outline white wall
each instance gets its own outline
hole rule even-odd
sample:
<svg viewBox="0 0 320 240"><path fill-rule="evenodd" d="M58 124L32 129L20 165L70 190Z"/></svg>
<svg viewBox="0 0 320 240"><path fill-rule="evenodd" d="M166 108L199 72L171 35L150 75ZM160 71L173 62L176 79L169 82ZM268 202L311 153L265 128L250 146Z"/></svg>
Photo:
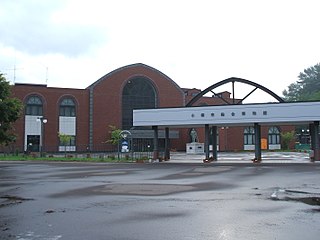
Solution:
<svg viewBox="0 0 320 240"><path fill-rule="evenodd" d="M24 145L24 150L27 150L27 136L30 135L39 135L40 137L41 138L41 122L37 119L43 116L37 116L25 115L25 128ZM40 138L40 142L41 140Z"/></svg>
<svg viewBox="0 0 320 240"><path fill-rule="evenodd" d="M60 116L59 119L59 133L63 133L63 134L75 136L76 134L76 117L70 117Z"/></svg>
<svg viewBox="0 0 320 240"><path fill-rule="evenodd" d="M254 124L254 123L278 125L282 123L295 123L319 121L320 119L320 101L318 102L281 103L265 104L254 104L232 105L215 106L195 107L169 108L133 110L133 126L174 126L178 127L193 126L203 126L204 124L217 125L234 125L234 126Z"/></svg>

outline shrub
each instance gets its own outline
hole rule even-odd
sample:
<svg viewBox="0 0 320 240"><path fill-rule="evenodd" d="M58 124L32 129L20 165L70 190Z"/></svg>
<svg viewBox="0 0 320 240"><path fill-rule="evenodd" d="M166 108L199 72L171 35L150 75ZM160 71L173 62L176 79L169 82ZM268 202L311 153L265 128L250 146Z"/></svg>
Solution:
<svg viewBox="0 0 320 240"><path fill-rule="evenodd" d="M295 132L293 131L289 132L287 132L281 133L282 149L287 150L289 150L290 144L291 143L295 140Z"/></svg>

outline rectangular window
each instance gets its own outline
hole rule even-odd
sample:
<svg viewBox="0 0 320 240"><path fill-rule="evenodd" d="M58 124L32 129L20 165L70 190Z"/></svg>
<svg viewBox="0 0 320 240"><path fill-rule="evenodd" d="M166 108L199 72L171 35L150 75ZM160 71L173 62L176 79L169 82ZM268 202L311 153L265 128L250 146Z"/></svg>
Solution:
<svg viewBox="0 0 320 240"><path fill-rule="evenodd" d="M269 134L269 144L280 144L280 135L276 134Z"/></svg>
<svg viewBox="0 0 320 240"><path fill-rule="evenodd" d="M254 135L250 134L245 134L244 137L244 144L247 145L254 145L255 143L255 139Z"/></svg>
<svg viewBox="0 0 320 240"><path fill-rule="evenodd" d="M30 115L37 116L42 115L42 106L34 105L27 105L26 110L26 115Z"/></svg>
<svg viewBox="0 0 320 240"><path fill-rule="evenodd" d="M62 146L76 146L76 136L70 136L70 140L66 143L62 142L60 138L59 140L59 145Z"/></svg>
<svg viewBox="0 0 320 240"><path fill-rule="evenodd" d="M65 116L74 117L75 115L75 107L73 106L60 106L60 116Z"/></svg>

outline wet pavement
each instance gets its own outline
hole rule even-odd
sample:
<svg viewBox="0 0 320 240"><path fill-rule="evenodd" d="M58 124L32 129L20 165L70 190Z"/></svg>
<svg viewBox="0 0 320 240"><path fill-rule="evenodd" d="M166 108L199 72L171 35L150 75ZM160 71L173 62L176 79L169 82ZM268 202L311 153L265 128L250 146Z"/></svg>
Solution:
<svg viewBox="0 0 320 240"><path fill-rule="evenodd" d="M274 151L276 152L269 151L267 152L262 152L261 156L262 162L267 163L306 163L310 162L309 152L282 152ZM218 152L218 163L251 163L255 156L254 152ZM171 152L171 161L169 162L176 163L198 163L202 162L205 157L205 154L187 154L180 152Z"/></svg>
<svg viewBox="0 0 320 240"><path fill-rule="evenodd" d="M258 164L251 163L245 159L239 164L234 163L233 155L232 159L216 163L204 164L196 160L186 163L178 158L168 162L146 164L130 163L132 164L81 163L0 162L0 239L34 240L83 239L224 239L318 239L320 232L320 164L301 159L297 162L279 162L275 159Z"/></svg>

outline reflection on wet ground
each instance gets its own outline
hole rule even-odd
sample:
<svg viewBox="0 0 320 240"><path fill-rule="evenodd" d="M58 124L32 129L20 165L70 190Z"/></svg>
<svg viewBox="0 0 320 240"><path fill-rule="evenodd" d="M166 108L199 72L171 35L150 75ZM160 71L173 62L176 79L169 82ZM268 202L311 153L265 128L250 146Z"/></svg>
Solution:
<svg viewBox="0 0 320 240"><path fill-rule="evenodd" d="M320 233L318 225L320 221L319 201L320 195L320 165L316 163L290 164L281 165L271 164L183 164L167 163L145 164L100 164L0 163L0 239L32 240L85 239L131 239L135 240L154 239L264 239L303 239L306 235L311 239L317 239Z"/></svg>
<svg viewBox="0 0 320 240"><path fill-rule="evenodd" d="M283 201L288 201L299 202L310 205L315 206L320 206L320 192L309 192L297 190L283 189L277 189L271 194L271 198L272 200ZM319 209L315 209L313 210L320 211L320 207Z"/></svg>

